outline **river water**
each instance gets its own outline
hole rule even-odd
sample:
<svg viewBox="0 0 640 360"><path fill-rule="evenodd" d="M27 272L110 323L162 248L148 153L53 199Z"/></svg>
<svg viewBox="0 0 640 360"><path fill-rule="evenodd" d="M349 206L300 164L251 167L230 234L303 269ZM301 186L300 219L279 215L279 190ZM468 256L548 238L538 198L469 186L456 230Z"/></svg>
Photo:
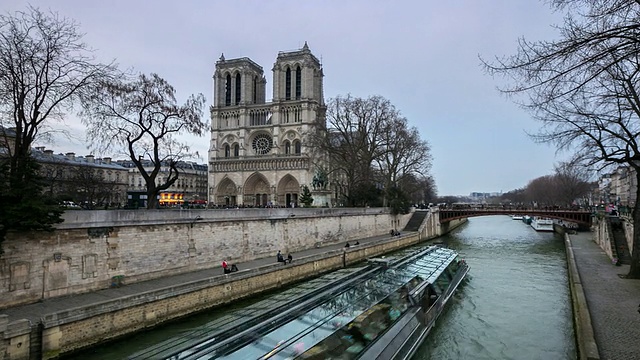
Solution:
<svg viewBox="0 0 640 360"><path fill-rule="evenodd" d="M512 220L508 216L472 217L469 222L441 239L450 247L458 251L470 264L470 271L465 285L461 287L450 305L418 352L414 359L457 359L491 360L506 359L576 359L576 353L565 251L562 237L558 234L538 232L520 221Z"/></svg>
<svg viewBox="0 0 640 360"><path fill-rule="evenodd" d="M459 289L427 339L413 358L419 360L472 359L477 360L554 359L576 359L570 297L568 286L565 251L562 236L551 233L538 233L529 226L505 216L474 217L466 224L440 239L449 247L458 251L471 267L467 280ZM128 337L124 340L88 350L67 359L125 359L134 352L203 325L212 319L224 315L221 309L166 326Z"/></svg>

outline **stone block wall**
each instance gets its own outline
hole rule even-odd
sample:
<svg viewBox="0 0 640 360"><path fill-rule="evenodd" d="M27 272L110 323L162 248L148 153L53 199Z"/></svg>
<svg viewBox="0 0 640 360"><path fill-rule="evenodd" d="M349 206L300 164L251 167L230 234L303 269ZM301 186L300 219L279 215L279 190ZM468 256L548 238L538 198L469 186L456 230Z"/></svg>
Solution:
<svg viewBox="0 0 640 360"><path fill-rule="evenodd" d="M384 234L399 223L403 226L411 215L393 216L384 209L273 209L149 211L70 211L65 214L65 220L53 233L39 232L24 234L11 234L3 244L5 253L0 256L0 308L35 302L46 298L92 291L109 287L115 276L124 276L124 282L134 282L219 266L222 259L238 262L274 255L277 251L294 252L316 246Z"/></svg>

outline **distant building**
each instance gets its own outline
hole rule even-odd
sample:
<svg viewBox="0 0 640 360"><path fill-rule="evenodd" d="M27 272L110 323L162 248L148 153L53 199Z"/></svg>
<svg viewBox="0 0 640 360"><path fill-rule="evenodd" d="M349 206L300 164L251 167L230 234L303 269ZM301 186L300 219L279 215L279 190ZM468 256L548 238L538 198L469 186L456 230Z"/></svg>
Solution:
<svg viewBox="0 0 640 360"><path fill-rule="evenodd" d="M621 206L633 206L636 201L636 192L638 184L637 183L635 170L629 166L620 166L611 172L601 176L598 181L600 197L600 202L604 204L613 204Z"/></svg>
<svg viewBox="0 0 640 360"><path fill-rule="evenodd" d="M316 127L325 125L325 105L323 95L323 72L321 63L306 44L299 50L279 52L273 67L273 102L266 103L266 81L262 67L246 57L231 59L221 56L215 65L213 106L211 110L212 127L209 154L209 201L213 204L225 206L297 206L303 184L310 186L315 175L319 172L318 165L320 158L305 140L306 134L315 131ZM315 206L330 203L328 193L313 193Z"/></svg>
<svg viewBox="0 0 640 360"><path fill-rule="evenodd" d="M182 205L186 203L190 204L205 205L207 197L207 177L208 171L206 164L199 164L192 162L180 161L177 165L179 173L177 181L167 189L162 191L158 196L159 205L164 206L175 206ZM135 164L130 160L118 160L117 163L128 170L128 177L127 202L130 207L146 207L146 182ZM168 165L162 165L156 180L157 185L164 183L169 175L169 169ZM143 166L147 172L151 172L155 165L149 160L142 160Z"/></svg>
<svg viewBox="0 0 640 360"><path fill-rule="evenodd" d="M120 165L112 162L110 157L96 158L92 155L78 156L74 153L54 154L53 150L49 150L44 147L37 147L31 150L32 157L41 165L41 174L44 178L46 186L44 190L50 194L56 197L72 200L80 206L88 208L125 205L126 195L128 175L128 170Z"/></svg>

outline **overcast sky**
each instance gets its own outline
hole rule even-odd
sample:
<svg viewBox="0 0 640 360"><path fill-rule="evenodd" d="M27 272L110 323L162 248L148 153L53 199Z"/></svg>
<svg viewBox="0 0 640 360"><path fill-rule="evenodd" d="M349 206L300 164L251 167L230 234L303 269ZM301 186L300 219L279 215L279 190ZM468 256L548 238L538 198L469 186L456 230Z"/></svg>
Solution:
<svg viewBox="0 0 640 360"><path fill-rule="evenodd" d="M25 9L28 4L55 11L78 22L88 44L97 50L97 54L103 62L115 59L121 67L147 73L156 72L176 87L181 100L193 93L204 93L210 106L212 97L212 76L216 61L223 52L226 58L249 57L265 69L269 99L273 82L271 69L279 51L299 49L307 41L311 51L323 62L326 99L350 93L359 97L380 95L390 100L431 145L433 158L432 172L440 195L467 195L471 192L504 192L525 186L529 180L552 173L554 164L565 158L566 154L556 155L553 147L533 143L525 133L535 131L540 124L495 90L498 82L483 72L479 59L514 54L518 37L534 40L552 39L557 35L552 26L560 22L561 14L554 13L542 0L498 0L396 1L379 0L337 1L188 1L138 1L36 0L32 1L2 0L0 10L4 13ZM66 124L80 140L58 139L54 144L42 144L58 153L74 152L78 155L89 155L82 125L70 117ZM209 138L189 139L202 156L201 162L206 163Z"/></svg>

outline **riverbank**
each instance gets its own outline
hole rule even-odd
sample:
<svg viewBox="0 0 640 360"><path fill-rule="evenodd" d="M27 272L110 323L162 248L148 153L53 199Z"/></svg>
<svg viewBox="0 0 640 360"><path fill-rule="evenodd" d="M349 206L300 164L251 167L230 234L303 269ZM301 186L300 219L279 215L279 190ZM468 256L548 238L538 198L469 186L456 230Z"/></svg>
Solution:
<svg viewBox="0 0 640 360"><path fill-rule="evenodd" d="M292 264L285 265L276 262L275 256L237 263L238 273L224 274L220 267L160 278L80 295L48 299L39 303L9 308L0 312L0 333L4 341L0 341L0 354L6 353L5 359L10 360L34 358L49 359L110 340L206 309L298 281L382 254L413 245L427 239L420 239L418 233L406 233L400 236L383 235L359 239L359 245L345 248L343 243L309 249L292 253L294 260Z"/></svg>
<svg viewBox="0 0 640 360"><path fill-rule="evenodd" d="M605 252L594 242L594 234L590 232L580 232L565 236L570 287L572 296L575 330L580 359L594 360L599 359L640 359L640 315L637 311L640 298L640 280L625 279L619 276L628 273L630 265L614 266Z"/></svg>

